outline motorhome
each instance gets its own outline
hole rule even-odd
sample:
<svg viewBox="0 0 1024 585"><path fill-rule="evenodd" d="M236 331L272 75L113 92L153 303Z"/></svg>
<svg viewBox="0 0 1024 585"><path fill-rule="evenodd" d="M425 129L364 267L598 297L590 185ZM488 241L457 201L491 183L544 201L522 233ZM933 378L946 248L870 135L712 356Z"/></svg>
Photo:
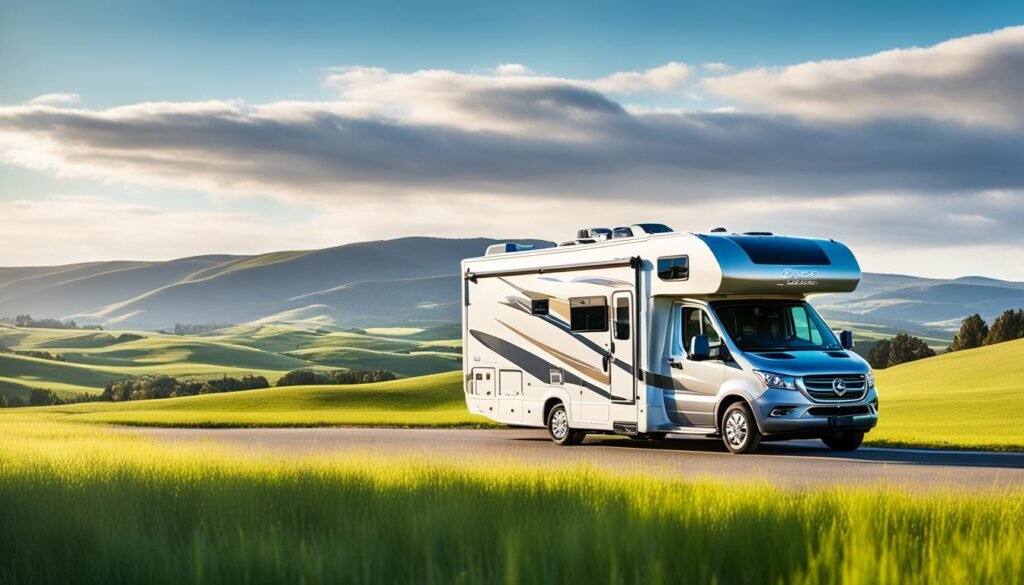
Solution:
<svg viewBox="0 0 1024 585"><path fill-rule="evenodd" d="M638 439L662 439L669 435L720 436L731 453L753 453L761 441L816 437L835 450L855 450L878 419L878 396L870 366L854 352L850 331L833 331L806 300L813 294L853 292L862 274L853 252L839 241L775 235L767 232L731 233L719 228L709 233L681 233L656 224L637 224L621 237L578 239L547 249L526 249L513 243L490 246L484 256L464 260L461 264L465 395L469 411L509 425L545 428L557 445L579 444L587 434L622 434Z"/></svg>

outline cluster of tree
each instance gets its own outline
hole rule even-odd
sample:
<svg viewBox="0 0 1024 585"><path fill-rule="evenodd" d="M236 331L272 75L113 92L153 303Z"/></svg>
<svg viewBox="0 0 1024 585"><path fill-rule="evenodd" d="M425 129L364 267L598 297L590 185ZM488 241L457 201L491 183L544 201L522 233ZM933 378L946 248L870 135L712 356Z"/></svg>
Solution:
<svg viewBox="0 0 1024 585"><path fill-rule="evenodd" d="M184 336L199 335L233 326L230 324L175 324L172 331L174 335Z"/></svg>
<svg viewBox="0 0 1024 585"><path fill-rule="evenodd" d="M77 323L72 320L62 321L55 319L48 318L40 319L34 319L28 314L21 314L16 316L14 322L15 326L25 328L40 328L63 329L78 329Z"/></svg>
<svg viewBox="0 0 1024 585"><path fill-rule="evenodd" d="M277 381L277 387L305 385L359 384L394 380L398 376L394 373L383 369L367 370L338 370L327 372L301 369L288 372Z"/></svg>
<svg viewBox="0 0 1024 585"><path fill-rule="evenodd" d="M184 396L269 388L269 384L265 377L261 376L246 375L240 379L226 376L218 379L204 380L178 380L169 376L143 377L123 380L107 384L100 396L100 400L116 402L135 400L170 398Z"/></svg>
<svg viewBox="0 0 1024 585"><path fill-rule="evenodd" d="M873 368L881 369L929 357L936 356L935 352L921 339L906 333L900 333L890 339L878 341L871 349L866 359Z"/></svg>
<svg viewBox="0 0 1024 585"><path fill-rule="evenodd" d="M60 354L54 354L48 351L30 350L15 350L0 344L0 353L7 353L21 356L60 361L65 361L64 357Z"/></svg>
<svg viewBox="0 0 1024 585"><path fill-rule="evenodd" d="M972 315L963 320L960 328L948 350L949 351L957 351L975 348L1024 338L1024 309L1008 309L996 318L990 327L979 314Z"/></svg>
<svg viewBox="0 0 1024 585"><path fill-rule="evenodd" d="M46 406L70 404L84 402L95 401L99 399L96 395L82 394L78 394L61 397L51 390L39 388L31 389L27 400L14 396L0 395L0 408L28 406Z"/></svg>

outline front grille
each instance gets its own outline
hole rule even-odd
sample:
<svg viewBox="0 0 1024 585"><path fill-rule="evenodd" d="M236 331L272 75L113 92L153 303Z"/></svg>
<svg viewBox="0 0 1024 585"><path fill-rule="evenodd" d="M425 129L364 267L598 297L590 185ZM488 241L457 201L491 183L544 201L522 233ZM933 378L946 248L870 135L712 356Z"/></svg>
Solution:
<svg viewBox="0 0 1024 585"><path fill-rule="evenodd" d="M828 406L812 407L807 412L813 416L834 416L857 415L869 414L871 409L866 405L849 405L847 406Z"/></svg>
<svg viewBox="0 0 1024 585"><path fill-rule="evenodd" d="M852 401L862 399L866 392L866 377L862 374L835 374L833 375L819 375L807 376L803 378L803 384L809 396L815 400L832 401ZM836 386L845 387L845 392L836 391Z"/></svg>

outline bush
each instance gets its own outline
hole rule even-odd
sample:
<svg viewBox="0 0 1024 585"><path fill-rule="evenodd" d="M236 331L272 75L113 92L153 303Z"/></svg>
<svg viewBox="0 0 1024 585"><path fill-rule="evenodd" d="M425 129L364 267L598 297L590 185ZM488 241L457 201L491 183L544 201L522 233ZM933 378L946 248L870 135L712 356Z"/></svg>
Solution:
<svg viewBox="0 0 1024 585"><path fill-rule="evenodd" d="M891 339L877 342L868 355L867 360L873 368L881 369L929 357L935 356L935 352L921 339L906 333L900 333Z"/></svg>
<svg viewBox="0 0 1024 585"><path fill-rule="evenodd" d="M983 345L991 345L1008 341L1024 338L1024 309L1013 310L1008 309L994 320L986 336L983 341Z"/></svg>
<svg viewBox="0 0 1024 585"><path fill-rule="evenodd" d="M989 332L988 326L979 314L974 314L963 320L960 328L948 350L949 351L958 351L980 347L983 343Z"/></svg>
<svg viewBox="0 0 1024 585"><path fill-rule="evenodd" d="M278 387L316 384L316 376L313 371L303 369L301 370L294 370L287 373L278 380L277 385Z"/></svg>

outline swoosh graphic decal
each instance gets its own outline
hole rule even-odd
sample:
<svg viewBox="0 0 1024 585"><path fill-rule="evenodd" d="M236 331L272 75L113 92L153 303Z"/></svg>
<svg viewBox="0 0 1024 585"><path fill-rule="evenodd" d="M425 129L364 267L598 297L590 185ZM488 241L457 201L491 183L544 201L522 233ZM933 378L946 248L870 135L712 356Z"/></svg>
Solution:
<svg viewBox="0 0 1024 585"><path fill-rule="evenodd" d="M582 361L550 346L541 342L506 323L499 319L495 319L500 323L509 329L548 353L557 357L567 364L591 378L601 383L606 384L610 384L610 379L609 375Z"/></svg>
<svg viewBox="0 0 1024 585"><path fill-rule="evenodd" d="M550 370L555 369L563 370L564 382L568 384L580 385L606 398L611 398L610 393L573 373L564 371L564 369L536 356L516 345L489 334L476 330L470 330L470 334L488 348L521 368L532 376L541 380L549 380Z"/></svg>

